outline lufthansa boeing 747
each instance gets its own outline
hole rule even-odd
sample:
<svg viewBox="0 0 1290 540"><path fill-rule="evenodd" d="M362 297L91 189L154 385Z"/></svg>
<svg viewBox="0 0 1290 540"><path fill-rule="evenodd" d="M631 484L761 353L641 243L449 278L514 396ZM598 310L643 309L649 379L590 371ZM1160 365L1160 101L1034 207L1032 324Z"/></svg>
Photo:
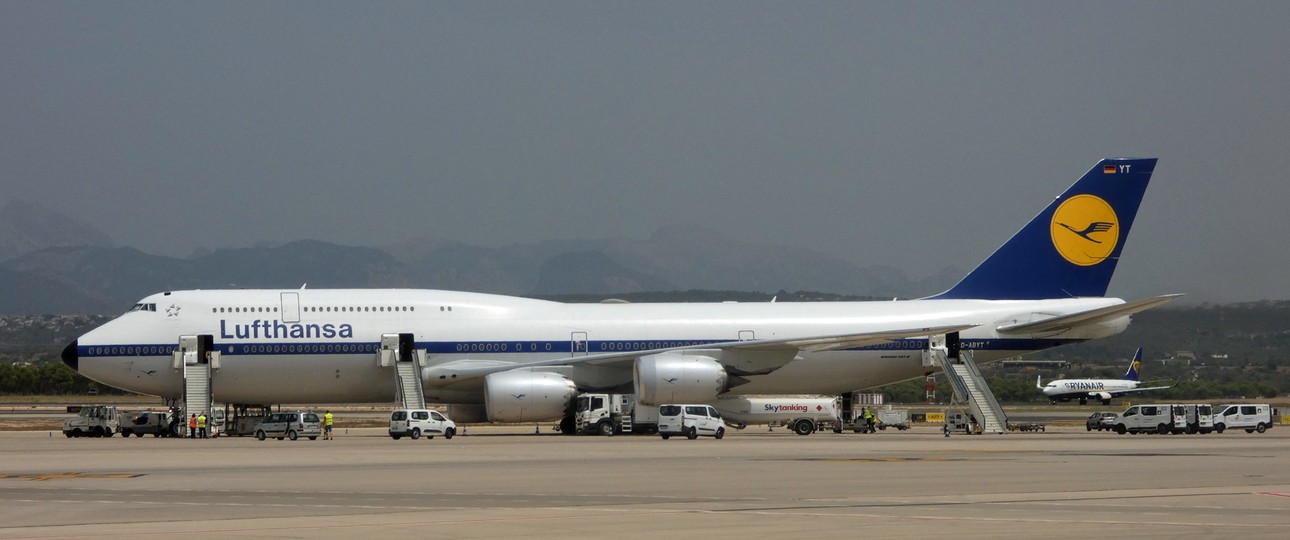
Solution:
<svg viewBox="0 0 1290 540"><path fill-rule="evenodd" d="M941 294L922 299L878 302L573 304L497 295L431 290L373 289L194 290L163 292L143 298L129 312L81 336L63 350L62 361L91 379L122 389L173 399L183 398L185 385L178 342L197 338L220 355L210 388L215 402L245 404L387 402L397 396L397 381L418 380L427 402L452 404L455 421L537 422L561 419L577 391L636 393L642 403L707 402L721 396L744 394L836 394L920 377L939 369L925 360L931 338L958 332L960 346L985 362L1117 334L1127 328L1131 315L1175 299L1174 294L1127 301L1105 296L1157 159L1111 158L1099 162L956 285ZM411 356L420 372L399 378L391 366Z"/></svg>

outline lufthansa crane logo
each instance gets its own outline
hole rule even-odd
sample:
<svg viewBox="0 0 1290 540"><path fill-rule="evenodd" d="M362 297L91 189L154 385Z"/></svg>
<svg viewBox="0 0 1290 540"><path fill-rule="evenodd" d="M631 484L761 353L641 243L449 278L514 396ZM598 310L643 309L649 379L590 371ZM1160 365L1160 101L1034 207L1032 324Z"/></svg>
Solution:
<svg viewBox="0 0 1290 540"><path fill-rule="evenodd" d="M1119 235L1119 223L1113 208L1105 200L1093 195L1083 194L1072 197L1061 204L1054 213L1050 227L1050 234L1054 247L1062 257L1073 264L1081 266L1091 266L1100 263L1110 256L1118 243Z"/></svg>

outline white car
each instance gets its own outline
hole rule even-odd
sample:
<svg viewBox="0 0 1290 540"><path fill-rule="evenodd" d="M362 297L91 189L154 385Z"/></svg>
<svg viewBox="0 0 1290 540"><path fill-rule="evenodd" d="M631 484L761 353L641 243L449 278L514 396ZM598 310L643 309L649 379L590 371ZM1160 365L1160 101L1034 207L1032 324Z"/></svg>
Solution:
<svg viewBox="0 0 1290 540"><path fill-rule="evenodd" d="M698 404L690 404L682 405L673 404L659 406L658 432L664 440L673 435L683 435L690 439L696 439L699 435L712 436L717 439L723 438L725 433L724 420L718 411L711 406Z"/></svg>
<svg viewBox="0 0 1290 540"><path fill-rule="evenodd" d="M418 439L424 435L428 438L433 439L435 435L442 434L447 440L455 436L456 428L455 423L437 411L424 409L398 409L391 414L389 428L389 433L392 438L397 440L406 435L412 439Z"/></svg>

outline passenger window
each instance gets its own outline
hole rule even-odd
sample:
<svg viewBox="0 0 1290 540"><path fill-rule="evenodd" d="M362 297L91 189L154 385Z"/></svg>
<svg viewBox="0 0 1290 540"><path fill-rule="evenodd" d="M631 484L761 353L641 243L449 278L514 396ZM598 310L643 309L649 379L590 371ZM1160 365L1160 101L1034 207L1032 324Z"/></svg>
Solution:
<svg viewBox="0 0 1290 540"><path fill-rule="evenodd" d="M686 410L686 414L699 416L706 415L706 407L696 406L689 406L685 408Z"/></svg>
<svg viewBox="0 0 1290 540"><path fill-rule="evenodd" d="M1241 407L1241 414L1246 415L1252 415L1256 414L1256 408L1251 406L1249 407Z"/></svg>
<svg viewBox="0 0 1290 540"><path fill-rule="evenodd" d="M402 411L397 411L392 414L391 420L396 421L403 421L406 417L406 413Z"/></svg>
<svg viewBox="0 0 1290 540"><path fill-rule="evenodd" d="M666 416L675 416L681 414L681 409L679 406L671 405L668 405L660 407L660 414Z"/></svg>
<svg viewBox="0 0 1290 540"><path fill-rule="evenodd" d="M434 420L439 421L445 421L445 418L437 412L432 412L431 415Z"/></svg>
<svg viewBox="0 0 1290 540"><path fill-rule="evenodd" d="M311 413L306 415L305 416L305 422L318 422L319 420L318 416L315 414Z"/></svg>
<svg viewBox="0 0 1290 540"><path fill-rule="evenodd" d="M428 418L428 414L424 411L415 411L413 414L413 418L417 420L425 420Z"/></svg>
<svg viewBox="0 0 1290 540"><path fill-rule="evenodd" d="M708 408L709 412L709 415L714 418L720 419L721 417L720 413L718 411L711 407Z"/></svg>

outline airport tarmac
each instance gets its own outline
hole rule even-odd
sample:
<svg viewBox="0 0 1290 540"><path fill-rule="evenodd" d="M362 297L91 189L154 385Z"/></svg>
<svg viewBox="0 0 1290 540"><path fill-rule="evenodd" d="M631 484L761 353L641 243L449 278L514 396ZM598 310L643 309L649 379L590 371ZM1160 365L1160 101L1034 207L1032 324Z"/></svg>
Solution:
<svg viewBox="0 0 1290 540"><path fill-rule="evenodd" d="M341 429L335 441L258 441L250 437L203 440L152 438L67 439L50 432L0 432L0 538L128 537L325 538L432 536L440 538L566 538L574 536L629 538L817 538L845 536L989 538L1079 537L1284 538L1290 535L1290 428L1281 425L1265 434L1118 435L1062 426L1045 432L943 437L933 426L868 435L821 433L804 437L759 426L728 434L725 439L665 440L653 436L579 437L532 433L533 428L484 426L452 439L392 440L379 428Z"/></svg>

